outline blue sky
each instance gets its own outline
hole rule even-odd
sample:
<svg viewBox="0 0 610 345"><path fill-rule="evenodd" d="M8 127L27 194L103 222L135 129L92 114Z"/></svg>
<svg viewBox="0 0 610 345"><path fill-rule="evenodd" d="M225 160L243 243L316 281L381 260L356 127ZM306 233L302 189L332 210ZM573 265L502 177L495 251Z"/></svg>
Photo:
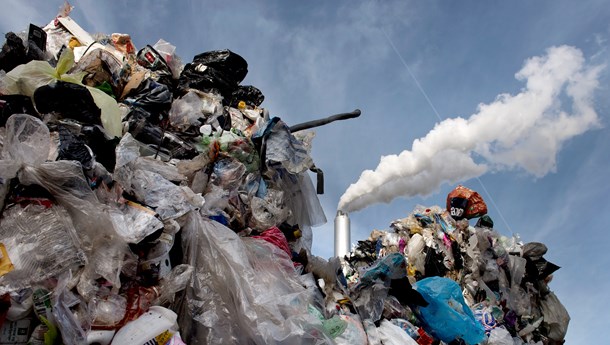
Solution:
<svg viewBox="0 0 610 345"><path fill-rule="evenodd" d="M177 52L186 63L196 54L209 50L229 48L247 59L250 72L243 83L257 86L267 96L263 106L290 124L360 108L363 114L359 119L331 124L317 130L312 156L317 166L325 171L326 194L319 196L330 223L314 229L314 254L325 257L332 256L333 220L341 196L364 170L375 170L382 156L395 155L412 148L413 141L426 136L442 119L469 118L480 111L479 104L492 104L500 94L516 95L527 90L526 80L514 78L530 58L546 56L549 48L567 45L581 52L583 69L609 64L610 2L601 0L577 1L358 1L241 1L210 2L199 1L75 1L71 16L89 33L130 33L137 49L163 38L177 46ZM578 133L558 142L553 153L541 160L552 158L549 167L535 171L514 163L521 157L514 152L491 159L479 151L466 153L478 164L487 163L484 173L477 178L464 179L461 183L482 193L498 231L507 236L517 232L524 242L543 241L549 248L546 258L562 267L550 285L572 315L566 343L603 343L603 329L609 328L610 257L606 254L609 242L610 205L606 200L610 192L610 177L609 65L593 78L599 86L588 95L595 120L588 124L578 120L567 127L581 127ZM402 197L350 213L353 241L366 238L372 229L387 229L391 221L408 215L416 205L442 205L455 183L443 183L427 196ZM4 10L0 14L0 32L25 30L30 22L43 26L54 17L62 1L2 0ZM564 110L570 114L574 101L564 94L553 99L550 111ZM434 161L435 170L452 169L444 153ZM526 146L522 155L545 146ZM453 141L450 130L444 141ZM550 125L550 136L558 134Z"/></svg>

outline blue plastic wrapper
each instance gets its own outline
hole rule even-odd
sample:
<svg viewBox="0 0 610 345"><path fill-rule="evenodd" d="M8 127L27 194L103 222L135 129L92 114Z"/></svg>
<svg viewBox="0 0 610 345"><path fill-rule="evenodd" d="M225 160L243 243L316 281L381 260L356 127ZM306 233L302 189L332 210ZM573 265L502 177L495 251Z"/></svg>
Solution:
<svg viewBox="0 0 610 345"><path fill-rule="evenodd" d="M419 307L417 311L422 322L425 330L436 338L448 343L459 338L463 340L470 345L478 344L486 339L484 327L476 320L472 311L466 304L462 295L460 287L456 282L448 278L436 277L430 277L421 280L414 284L414 289L421 293L424 298L429 304L427 307Z"/></svg>
<svg viewBox="0 0 610 345"><path fill-rule="evenodd" d="M393 253L384 257L377 262L377 264L362 274L361 281L359 285L366 286L373 284L378 279L384 281L388 281L391 279L396 279L406 276L406 263L404 257L399 253Z"/></svg>

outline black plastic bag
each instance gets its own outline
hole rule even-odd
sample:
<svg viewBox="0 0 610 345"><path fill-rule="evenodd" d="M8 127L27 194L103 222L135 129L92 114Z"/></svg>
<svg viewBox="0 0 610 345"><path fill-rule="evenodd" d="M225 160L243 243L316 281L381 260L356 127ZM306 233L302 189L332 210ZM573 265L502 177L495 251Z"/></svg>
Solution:
<svg viewBox="0 0 610 345"><path fill-rule="evenodd" d="M168 87L149 78L144 81L135 89L130 92L124 102L129 104L132 106L141 108L150 114L147 120L153 124L159 124L162 120L167 118L170 107L171 108L173 97L172 93Z"/></svg>
<svg viewBox="0 0 610 345"><path fill-rule="evenodd" d="M116 164L116 156L115 149L120 140L118 137L110 138L107 137L102 127L98 125L92 126L83 126L81 130L81 134L84 138L88 146L94 152L96 161L104 166L108 172L113 172Z"/></svg>
<svg viewBox="0 0 610 345"><path fill-rule="evenodd" d="M209 51L196 55L193 59L193 64L198 64L207 66L223 74L237 84L244 80L248 72L248 65L245 59L239 55L227 49L223 50Z"/></svg>
<svg viewBox="0 0 610 345"><path fill-rule="evenodd" d="M149 112L139 107L133 107L130 113L126 117L129 128L128 130L135 139L143 143L147 144L160 145L163 138L163 130L159 127L152 124L149 120L152 116Z"/></svg>
<svg viewBox="0 0 610 345"><path fill-rule="evenodd" d="M30 97L22 95L0 95L0 126L4 126L6 124L6 120L13 114L27 114L31 115L38 116L35 110L31 101Z"/></svg>
<svg viewBox="0 0 610 345"><path fill-rule="evenodd" d="M102 126L96 125L81 125L76 123L51 121L47 124L50 130L59 134L59 149L58 160L74 160L79 161L85 170L93 168L93 162L101 163L107 171L112 172L116 164L116 158L115 149L121 139L117 138L111 138L106 135Z"/></svg>
<svg viewBox="0 0 610 345"><path fill-rule="evenodd" d="M8 73L10 71L20 64L24 64L28 62L26 49L22 39L12 32L9 32L5 35L6 41L2 48L0 52L0 70L3 70Z"/></svg>
<svg viewBox="0 0 610 345"><path fill-rule="evenodd" d="M169 151L172 158L183 159L191 159L199 154L195 147L192 143L185 140L180 136L176 133L165 132L163 137L163 141L162 146Z"/></svg>
<svg viewBox="0 0 610 345"><path fill-rule="evenodd" d="M413 289L407 277L403 277L398 279L392 279L390 283L389 295L396 297L399 302L403 305L414 305L426 307L429 304L423 297L420 293Z"/></svg>
<svg viewBox="0 0 610 345"><path fill-rule="evenodd" d="M194 57L193 62L186 65L180 76L178 89L181 93L185 93L187 89L192 88L207 92L211 92L215 91L219 93L223 96L225 105L229 104L232 94L247 74L247 63L241 56L228 50L216 50L202 53Z"/></svg>
<svg viewBox="0 0 610 345"><path fill-rule="evenodd" d="M240 101L244 102L248 105L254 107L258 107L263 102L265 97L261 91L257 88L253 86L250 85L246 86L239 86L232 94L230 104L231 107L237 108Z"/></svg>
<svg viewBox="0 0 610 345"><path fill-rule="evenodd" d="M198 63L189 63L184 68L180 76L178 90L182 93L186 93L187 89L191 88L206 92L216 92L221 94L225 100L229 100L232 94L238 87L239 84L223 73L211 67Z"/></svg>
<svg viewBox="0 0 610 345"><path fill-rule="evenodd" d="M59 147L59 153L58 160L74 160L80 162L83 168L87 170L91 169L95 161L91 150L87 146L84 140L83 140L73 133L66 127L60 125L58 128L60 144Z"/></svg>
<svg viewBox="0 0 610 345"><path fill-rule="evenodd" d="M125 117L129 126L128 130L135 139L147 145L155 152L159 152L172 158L185 159L190 159L196 156L198 152L193 144L183 139L174 133L166 132L160 127L153 124L148 120L151 115L143 109L135 106L130 113Z"/></svg>
<svg viewBox="0 0 610 345"><path fill-rule="evenodd" d="M33 96L38 112L42 114L53 113L58 113L61 117L74 119L84 124L92 124L101 125L101 111L96 105L90 92L83 86L77 84L60 81L55 81L51 83L40 87L35 91Z"/></svg>

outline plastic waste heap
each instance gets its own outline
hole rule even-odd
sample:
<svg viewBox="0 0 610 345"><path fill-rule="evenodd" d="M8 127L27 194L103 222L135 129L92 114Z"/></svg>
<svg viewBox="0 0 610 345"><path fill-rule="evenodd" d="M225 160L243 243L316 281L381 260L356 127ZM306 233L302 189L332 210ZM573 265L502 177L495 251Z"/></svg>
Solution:
<svg viewBox="0 0 610 345"><path fill-rule="evenodd" d="M71 8L67 3L48 25L6 34L0 57L0 344L130 345L151 344L562 344L570 317L548 285L557 266L543 259L547 249L543 243L526 243L498 234L479 194L460 186L448 196L447 207L418 207L406 218L394 221L386 231L375 230L367 240L359 241L345 257L327 260L311 255L312 227L327 222L307 170L319 171L309 153L314 132L297 130L261 107L265 97L257 87L241 84L248 72L247 60L231 50L205 51L184 65L171 43L162 40L137 50L128 34L90 35L69 16Z"/></svg>

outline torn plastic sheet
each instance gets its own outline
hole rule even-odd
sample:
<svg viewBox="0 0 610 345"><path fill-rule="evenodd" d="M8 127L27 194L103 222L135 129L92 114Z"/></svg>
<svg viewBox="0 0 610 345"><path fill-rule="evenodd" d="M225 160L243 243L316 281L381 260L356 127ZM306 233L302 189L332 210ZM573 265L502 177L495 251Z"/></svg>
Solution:
<svg viewBox="0 0 610 345"><path fill-rule="evenodd" d="M290 344L333 343L324 333L320 320L308 313L308 305L312 302L314 297L311 292L302 286L287 254L273 245L264 241L250 238L240 238L230 229L216 222L204 219L192 212L182 232L186 257L189 264L196 268L191 286L187 288L187 304L180 314L180 325L192 325L183 333L186 343L230 344ZM197 248L208 248L204 251Z"/></svg>

